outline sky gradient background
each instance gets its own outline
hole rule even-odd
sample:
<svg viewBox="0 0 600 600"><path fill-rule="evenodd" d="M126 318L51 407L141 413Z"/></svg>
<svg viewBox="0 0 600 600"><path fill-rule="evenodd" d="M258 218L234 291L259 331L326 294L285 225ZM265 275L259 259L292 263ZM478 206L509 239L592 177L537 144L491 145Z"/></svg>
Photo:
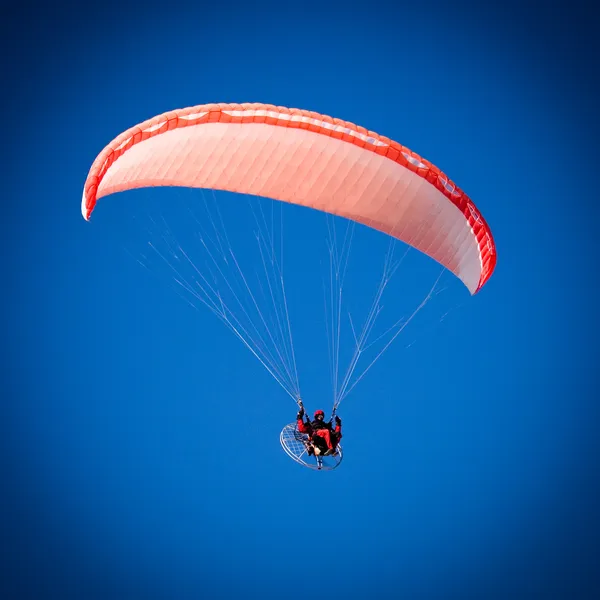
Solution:
<svg viewBox="0 0 600 600"><path fill-rule="evenodd" d="M2 313L2 598L179 598L302 597L322 591L340 598L594 598L600 596L597 314L597 73L591 16L572 3L556 11L530 4L414 8L373 2L358 10L321 3L291 10L284 5L109 3L81 13L51 8L7 9L1 23L4 80L3 215L4 309ZM441 325L437 308L412 334L398 341L343 404L345 460L334 473L313 473L294 464L278 446L279 430L294 418L294 406L257 362L210 313L190 310L166 285L160 285L123 252L123 244L146 240L117 219L124 197L101 200L90 224L80 218L80 197L88 170L97 153L122 130L164 111L202 103L251 101L303 108L349 120L399 141L438 165L471 196L492 228L498 249L497 272L474 299L454 284L447 307L461 304ZM316 355L326 344L311 333L313 313L304 309L303 246L324 222L302 213L290 230L293 309L301 323L297 345L305 399L311 410L330 401L326 367ZM400 279L407 290L423 271L416 260ZM358 281L369 267L360 264L353 273ZM394 289L390 302L403 300L403 289Z"/></svg>

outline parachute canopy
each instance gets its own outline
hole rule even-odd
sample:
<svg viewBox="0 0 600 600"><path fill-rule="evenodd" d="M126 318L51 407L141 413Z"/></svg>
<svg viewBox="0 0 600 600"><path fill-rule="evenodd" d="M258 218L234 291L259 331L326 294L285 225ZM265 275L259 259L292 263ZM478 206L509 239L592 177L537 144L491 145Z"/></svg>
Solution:
<svg viewBox="0 0 600 600"><path fill-rule="evenodd" d="M492 275L496 262L495 244L489 227L469 197L433 164L396 142L348 122L307 111L262 104L207 104L164 113L126 131L113 140L95 159L85 183L82 201L82 214L88 221L98 198L117 192L149 186L179 186L223 190L265 197L308 207L352 220L390 235L425 253L456 275L474 295Z"/></svg>

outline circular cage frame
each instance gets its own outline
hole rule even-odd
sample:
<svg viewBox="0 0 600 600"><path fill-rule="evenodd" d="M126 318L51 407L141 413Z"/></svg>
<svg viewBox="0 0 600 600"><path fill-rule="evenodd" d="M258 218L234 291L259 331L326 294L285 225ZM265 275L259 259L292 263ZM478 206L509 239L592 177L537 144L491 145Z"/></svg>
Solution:
<svg viewBox="0 0 600 600"><path fill-rule="evenodd" d="M299 464L310 469L315 470L331 471L337 468L341 463L343 458L343 454L341 444L338 444L335 455L325 456L308 455L308 448L310 444L308 435L300 432L296 423L290 423L283 428L280 435L280 442L287 455Z"/></svg>

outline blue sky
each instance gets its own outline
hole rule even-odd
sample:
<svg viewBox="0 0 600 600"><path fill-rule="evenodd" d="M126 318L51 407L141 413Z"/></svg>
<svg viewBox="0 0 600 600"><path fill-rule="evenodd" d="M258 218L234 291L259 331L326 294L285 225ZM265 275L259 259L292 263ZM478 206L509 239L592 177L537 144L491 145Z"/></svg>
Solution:
<svg viewBox="0 0 600 600"><path fill-rule="evenodd" d="M24 13L11 13L5 42L19 58L6 66L13 93L4 101L8 124L2 251L7 289L3 319L3 434L5 578L9 598L218 598L304 596L313 574L343 598L470 598L593 597L599 590L597 567L598 500L597 385L593 343L597 331L596 198L593 151L595 81L589 78L591 49L582 11L537 13L532 5L473 10L436 7L424 12L372 3L359 12L326 5L303 12L267 4L172 8L150 3L140 7L106 6L100 14L39 15L39 22L27 23ZM251 101L303 108L349 120L399 141L438 165L472 197L493 229L499 255L496 273L475 298L446 273L447 292L386 353L339 408L344 422L344 464L334 473L313 473L294 464L279 447L279 431L295 414L295 406L249 352L208 312L191 310L163 280L150 276L124 249L140 250L148 239L129 219L176 197L156 191L104 198L88 224L81 217L79 205L86 174L97 153L122 130L164 111L201 103ZM326 236L321 215L284 209L287 277L303 395L311 411L331 399L317 270ZM386 301L392 320L434 281L437 270L415 252L395 279ZM361 230L355 243L361 260L351 263L352 297L359 307L367 305L383 255L380 242ZM242 255L255 251L229 194L220 196Z"/></svg>

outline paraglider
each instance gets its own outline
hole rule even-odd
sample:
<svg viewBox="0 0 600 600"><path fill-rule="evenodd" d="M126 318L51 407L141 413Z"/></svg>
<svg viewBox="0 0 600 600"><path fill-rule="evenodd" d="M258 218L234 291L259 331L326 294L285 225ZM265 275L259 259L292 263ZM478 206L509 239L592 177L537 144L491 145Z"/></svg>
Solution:
<svg viewBox="0 0 600 600"><path fill-rule="evenodd" d="M473 295L480 290L492 274L496 261L495 247L490 229L469 197L435 166L398 143L356 125L312 112L260 104L210 104L165 113L127 130L112 141L95 159L84 186L81 214L89 220L99 198L118 192L148 186L180 186L217 189L256 195L309 207L350 219L399 239L428 255L459 277Z"/></svg>
<svg viewBox="0 0 600 600"><path fill-rule="evenodd" d="M303 419L304 415L304 408L301 400L299 400L300 409L296 417L298 430L302 433L309 435L310 445L308 451L309 455L313 453L327 456L335 454L339 443L342 437L341 428L341 419L336 414L334 417L336 425L335 430L332 428L331 421L325 422L325 414L323 410L319 409L314 413L314 419L311 423L307 416L306 423Z"/></svg>
<svg viewBox="0 0 600 600"><path fill-rule="evenodd" d="M307 416L305 421L305 412L302 400L298 399L299 410L296 416L296 423L287 425L282 431L280 437L280 442L284 450L292 459L306 467L319 470L332 470L338 467L342 460L342 447L340 443L342 437L341 420L336 414L329 421L325 421L325 414L322 409L315 410L313 422ZM332 427L332 420L336 423L335 428Z"/></svg>
<svg viewBox="0 0 600 600"><path fill-rule="evenodd" d="M496 263L496 249L489 226L470 198L439 169L425 159L395 141L351 123L309 111L256 103L252 104L208 104L167 112L128 129L107 145L93 162L84 186L81 207L83 217L89 221L100 197L142 187L169 186L222 190L257 196L310 208L371 228L422 252L454 274L473 295L481 290L493 273ZM295 401L300 397L293 347L292 352L267 355L254 346L249 332L233 320L232 313L222 300L202 297L204 302L236 334ZM341 459L341 422L336 421L336 430L324 429L327 433L312 435L309 446L305 444L308 434L300 429L299 423L286 426L280 437L284 449L301 463L296 450L314 448L314 439L323 438L327 447L322 457ZM344 380L334 401L333 418L340 401L349 391L349 381ZM276 363L280 358L286 361L285 368L278 369ZM208 297L214 291L202 289Z"/></svg>

